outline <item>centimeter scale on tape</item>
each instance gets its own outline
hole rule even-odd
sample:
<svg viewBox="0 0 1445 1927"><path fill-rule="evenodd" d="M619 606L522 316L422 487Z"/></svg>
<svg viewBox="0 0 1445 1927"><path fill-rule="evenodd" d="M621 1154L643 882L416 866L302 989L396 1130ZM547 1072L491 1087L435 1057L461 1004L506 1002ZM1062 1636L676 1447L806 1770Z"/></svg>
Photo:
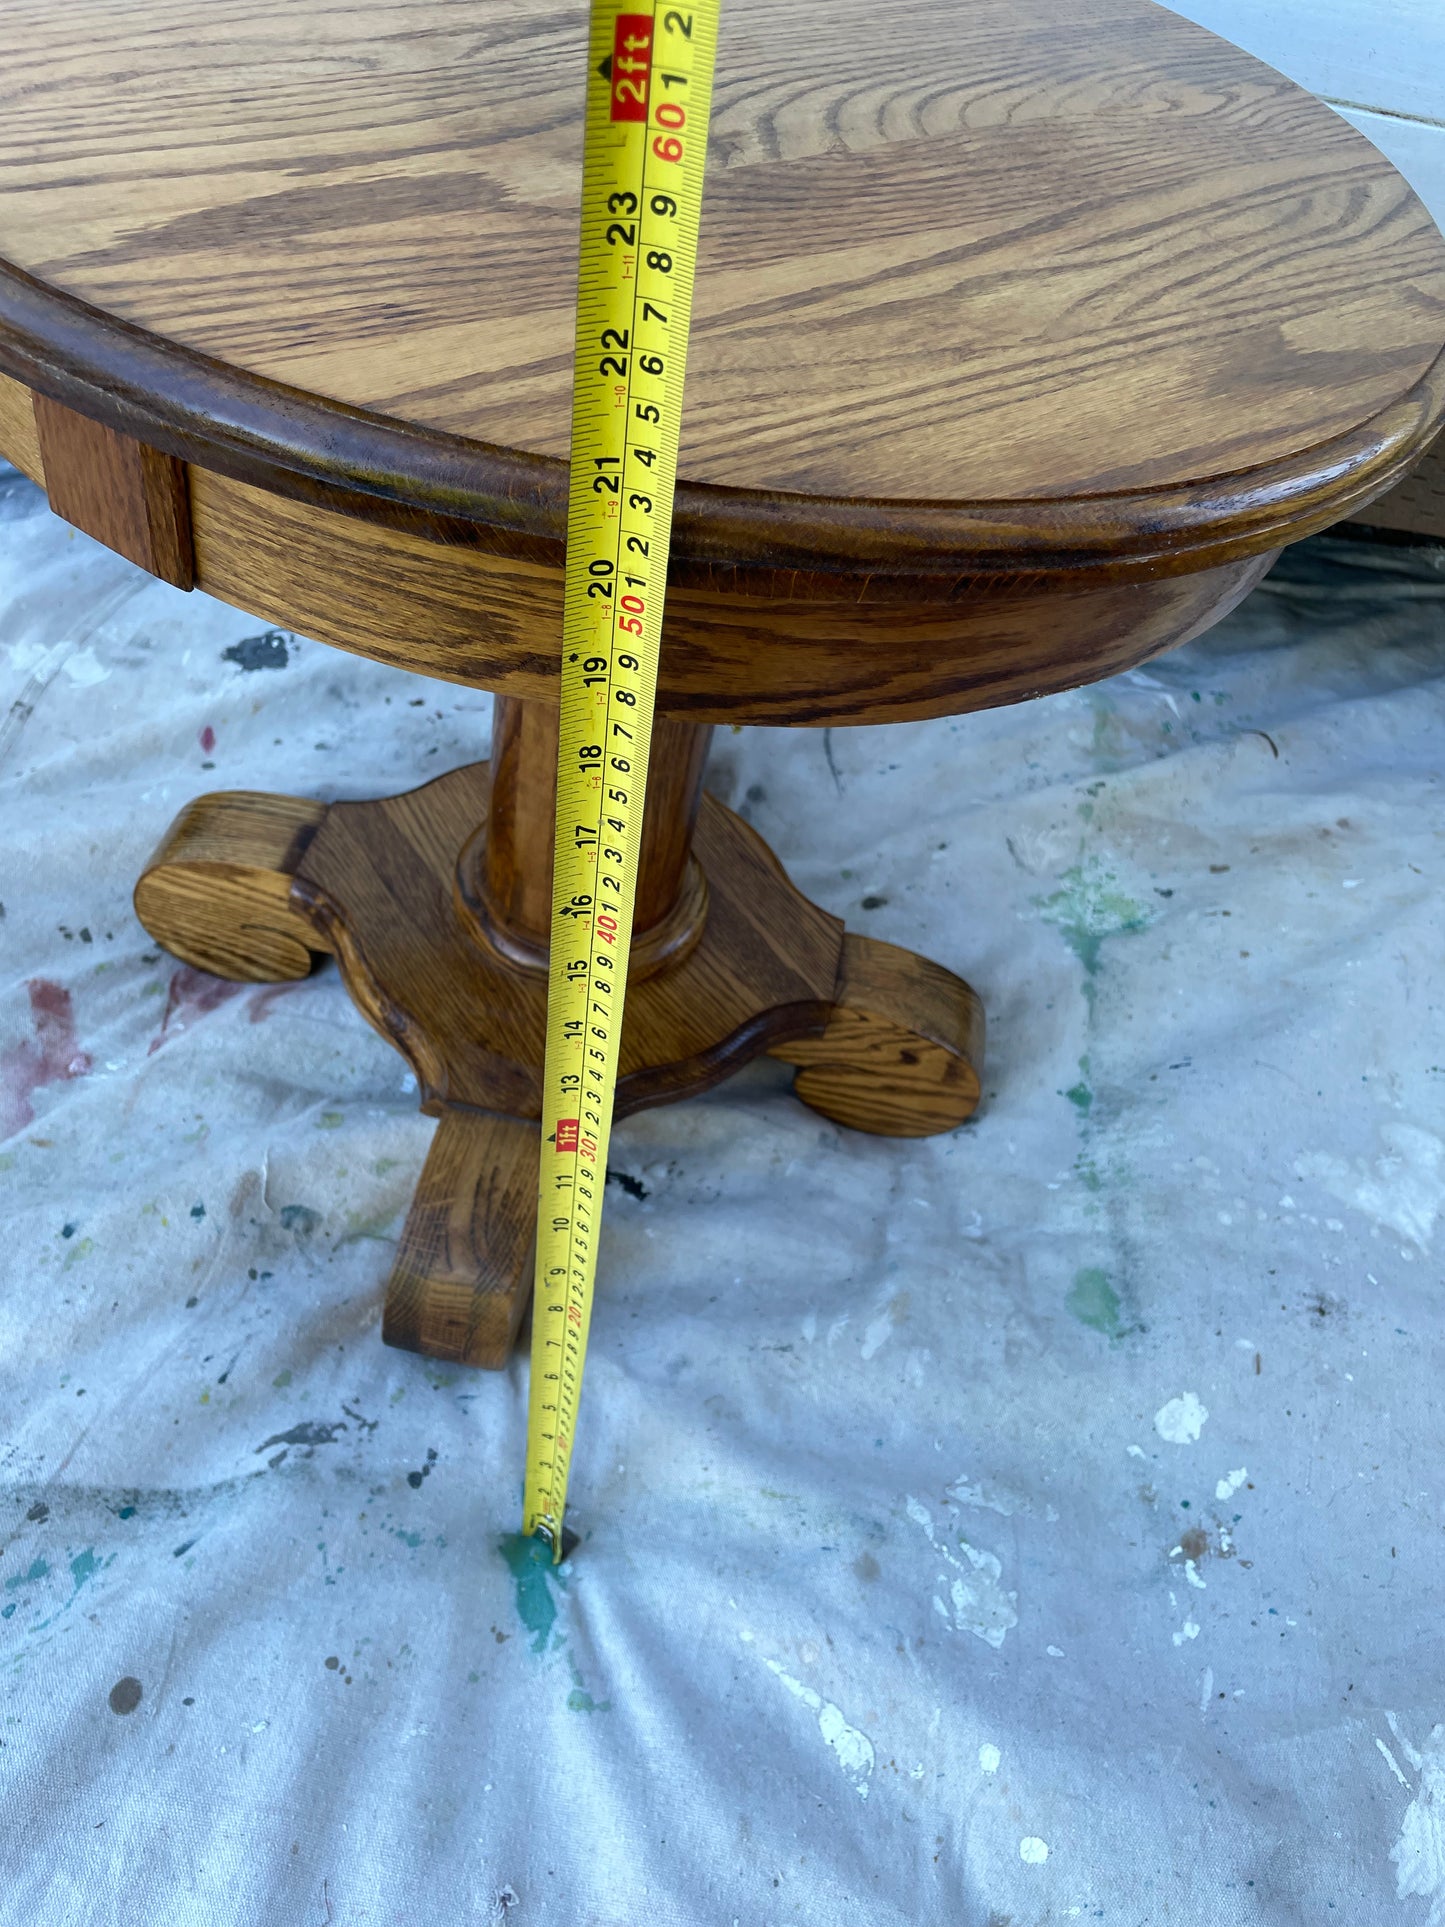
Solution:
<svg viewBox="0 0 1445 1927"><path fill-rule="evenodd" d="M523 1529L562 1556L564 1510L589 1328L621 1036L660 642L718 17L718 0L638 10L637 0L593 0L591 12L564 612L554 878Z"/></svg>

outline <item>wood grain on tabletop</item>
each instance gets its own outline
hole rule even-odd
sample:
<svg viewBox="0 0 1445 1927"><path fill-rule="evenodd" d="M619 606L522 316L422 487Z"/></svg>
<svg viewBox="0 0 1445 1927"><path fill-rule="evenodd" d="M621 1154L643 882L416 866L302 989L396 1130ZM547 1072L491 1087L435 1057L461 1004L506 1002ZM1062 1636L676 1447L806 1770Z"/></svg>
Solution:
<svg viewBox="0 0 1445 1927"><path fill-rule="evenodd" d="M1397 174L1337 116L1244 53L1145 0L917 0L879 12L873 0L773 6L733 0L725 9L682 452L683 483L901 504L1020 501L1168 488L1283 461L1359 427L1421 382L1445 338L1445 244ZM344 8L279 0L143 0L71 6L62 40L43 0L10 0L0 98L0 256L40 282L250 374L395 420L543 459L535 529L554 540L568 432L584 13L517 0L354 0Z"/></svg>

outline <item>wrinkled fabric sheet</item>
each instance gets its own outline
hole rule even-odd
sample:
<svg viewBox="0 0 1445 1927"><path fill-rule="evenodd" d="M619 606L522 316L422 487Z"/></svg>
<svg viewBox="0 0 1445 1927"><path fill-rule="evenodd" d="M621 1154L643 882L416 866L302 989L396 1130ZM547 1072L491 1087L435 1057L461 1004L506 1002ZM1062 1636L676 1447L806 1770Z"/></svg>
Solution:
<svg viewBox="0 0 1445 1927"><path fill-rule="evenodd" d="M215 787L354 797L398 791L486 753L489 697L387 670L150 581L57 521L14 473L0 477L3 847L0 1653L3 1923L684 1923L689 1927L1395 1922L1445 1922L1445 1734L1440 1465L1445 567L1439 554L1311 542L1206 639L1105 684L1010 710L889 729L718 732L709 783L768 838L802 888L857 929L917 949L968 976L989 1010L986 1099L974 1123L934 1141L879 1141L834 1128L791 1098L786 1067L764 1061L703 1098L619 1126L570 1512L583 1544L554 1578L518 1554L528 1364L483 1375L382 1348L381 1289L431 1131L403 1062L353 1012L330 966L298 987L236 987L183 968L152 946L129 906L134 877L181 804Z"/></svg>

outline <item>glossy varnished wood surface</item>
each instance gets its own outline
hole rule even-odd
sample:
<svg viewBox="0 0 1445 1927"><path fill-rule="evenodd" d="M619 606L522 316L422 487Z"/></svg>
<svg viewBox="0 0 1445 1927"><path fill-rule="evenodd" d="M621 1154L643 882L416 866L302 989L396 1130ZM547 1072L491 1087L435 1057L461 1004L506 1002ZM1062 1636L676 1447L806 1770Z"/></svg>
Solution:
<svg viewBox="0 0 1445 1927"><path fill-rule="evenodd" d="M37 393L33 408L41 471L52 510L142 568L177 587L189 590L195 585L186 467L177 459Z"/></svg>
<svg viewBox="0 0 1445 1927"><path fill-rule="evenodd" d="M1166 556L1141 580L1104 565L1053 570L1021 560L959 578L834 573L791 596L783 574L772 596L670 588L658 685L660 712L695 723L857 724L916 719L1018 701L1117 673L1206 629L1249 592L1274 557L1267 548L1205 569L1196 554ZM524 699L556 702L563 587L561 568L347 516L192 467L190 489L197 586L268 621L407 669ZM27 391L0 375L0 449L43 482ZM1338 512L1318 503L1297 533L1328 525Z"/></svg>
<svg viewBox="0 0 1445 1927"><path fill-rule="evenodd" d="M523 966L545 973L551 936L559 718L555 707L500 697L493 706L488 817L464 847L457 864L456 907L483 943ZM645 810L639 848L629 971L631 980L650 975L697 943L709 909L706 886L691 853L712 730L656 718L649 747Z"/></svg>
<svg viewBox="0 0 1445 1927"><path fill-rule="evenodd" d="M475 824L489 813L491 774L474 764L398 797L327 806L295 798L234 791L201 796L182 810L150 861L136 891L137 912L156 941L198 967L242 981L285 981L307 974L318 952L334 952L352 998L376 1029L405 1055L417 1076L422 1109L440 1117L449 1106L530 1120L540 1116L547 983L544 973L477 944L455 901L454 875ZM863 1130L914 1136L953 1127L975 1109L983 1044L982 1011L970 987L940 966L897 947L844 933L842 923L801 895L757 833L711 797L704 797L694 849L708 880L708 913L701 943L648 971L631 962L617 1099L619 1117L711 1087L768 1048L800 1067L799 1096L825 1114ZM676 753L679 776L691 762L685 744Z"/></svg>
<svg viewBox="0 0 1445 1927"><path fill-rule="evenodd" d="M196 966L245 981L294 979L310 970L317 950L333 951L355 1005L414 1067L423 1108L439 1121L387 1285L383 1335L389 1343L480 1366L505 1364L531 1289L546 975L477 941L454 888L477 822L488 818L493 774L483 765L456 770L405 796L332 806L241 791L201 796L181 811L136 889L137 911L155 939ZM796 890L757 833L711 798L703 799L691 868L706 873L707 916L693 948L672 951L648 971L632 953L617 1100L619 1115L705 1090L767 1048L797 1067L797 1097L836 1124L892 1136L922 1136L952 1129L973 1113L979 1098L985 1021L970 986L938 965L894 946L852 934ZM689 791L699 746L677 730L664 732L649 822L659 797ZM538 719L521 718L498 739L547 761ZM533 813L551 822L545 797ZM530 786L515 786L525 809Z"/></svg>
<svg viewBox="0 0 1445 1927"><path fill-rule="evenodd" d="M30 478L44 487L44 471L36 419L35 396L21 384L0 374L0 453Z"/></svg>
<svg viewBox="0 0 1445 1927"><path fill-rule="evenodd" d="M1237 559L1187 572L1183 561L1157 563L1149 576L1101 567L1052 570L1020 563L956 579L830 572L807 593L788 595L786 575L770 596L669 587L657 697L661 711L684 721L791 724L874 723L942 715L1021 700L1116 673L1207 628L1245 595L1272 560L1273 543ZM198 585L266 619L405 668L526 698L556 701L563 594L562 567L455 545L279 497L200 468L191 469L191 494ZM1309 527L1325 527L1335 515L1319 506Z"/></svg>
<svg viewBox="0 0 1445 1927"><path fill-rule="evenodd" d="M450 1102L530 1119L540 1115L547 977L479 944L456 903L455 869L473 831L489 812L488 766L473 764L399 797L333 805L296 864L291 900L313 923L363 1014L409 1059L427 1111ZM670 967L638 981L630 974L615 1115L659 1104L719 1081L776 1041L821 1028L837 980L842 925L799 894L756 834L711 798L706 801L694 847L710 879L706 939Z"/></svg>
<svg viewBox="0 0 1445 1927"><path fill-rule="evenodd" d="M403 1230L385 1297L382 1338L388 1345L495 1370L506 1364L531 1295L537 1197L538 1126L518 1119L445 1104Z"/></svg>
<svg viewBox="0 0 1445 1927"><path fill-rule="evenodd" d="M854 0L775 8L734 0L725 17L676 528L679 580L730 591L748 567L937 577L977 556L1001 568L1013 539L1034 568L1158 569L1164 551L1202 567L1204 535L1266 549L1414 452L1443 405L1429 374L1445 335L1445 248L1400 177L1349 127L1269 69L1145 0L920 0L886 10ZM567 426L583 12L517 0L363 0L344 9L271 0L142 0L68 8L63 36L40 0L11 0L0 105L0 362L13 375L204 465L363 514L441 516L477 530L481 543L557 567Z"/></svg>
<svg viewBox="0 0 1445 1927"><path fill-rule="evenodd" d="M204 795L185 807L170 827L135 886L136 914L148 930L163 931L165 947L196 969L240 981L281 982L305 978L328 945L322 935L291 903L291 881L307 844L325 819L326 806L309 800L245 791Z"/></svg>

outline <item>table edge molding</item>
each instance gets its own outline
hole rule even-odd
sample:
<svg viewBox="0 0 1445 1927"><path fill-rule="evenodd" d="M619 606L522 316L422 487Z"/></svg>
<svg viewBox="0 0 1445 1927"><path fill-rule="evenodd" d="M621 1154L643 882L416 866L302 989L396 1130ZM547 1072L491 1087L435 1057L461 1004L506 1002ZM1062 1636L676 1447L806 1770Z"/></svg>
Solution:
<svg viewBox="0 0 1445 1927"><path fill-rule="evenodd" d="M996 501L869 500L747 490L678 480L671 580L736 593L776 593L779 578L816 578L824 593L842 577L890 578L907 597L941 595L999 575L1126 579L1189 572L1271 550L1328 525L1392 487L1445 422L1445 347L1422 376L1396 398L1350 429L1277 461L1167 487ZM567 487L565 462L394 419L243 371L107 313L0 260L0 373L154 449L275 493L442 541L562 567Z"/></svg>

